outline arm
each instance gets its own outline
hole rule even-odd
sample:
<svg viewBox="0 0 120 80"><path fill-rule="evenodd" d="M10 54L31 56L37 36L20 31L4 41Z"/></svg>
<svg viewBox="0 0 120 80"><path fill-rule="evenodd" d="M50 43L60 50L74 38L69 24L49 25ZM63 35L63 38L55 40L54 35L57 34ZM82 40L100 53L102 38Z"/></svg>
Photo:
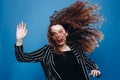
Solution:
<svg viewBox="0 0 120 80"><path fill-rule="evenodd" d="M98 68L97 64L91 61L90 58L89 58L83 53L84 58L85 62L85 66L86 65L88 70L91 70L91 73L88 75L92 75L94 77L95 76L100 77L101 75L101 73Z"/></svg>
<svg viewBox="0 0 120 80"><path fill-rule="evenodd" d="M45 48L47 47L44 47L36 51L29 53L25 53L23 50L23 40L26 35L27 35L27 31L28 31L26 28L26 24L22 22L21 23L20 22L18 26L17 24L16 38L17 42L16 40L15 51L17 60L23 62L34 62L39 61L43 59L43 53L45 52Z"/></svg>
<svg viewBox="0 0 120 80"><path fill-rule="evenodd" d="M88 75L92 75L94 77L95 76L100 77L101 75L101 73L99 69L98 68L97 64L96 64L89 59L91 58L89 58L83 53L84 58L85 62L85 66L86 65L88 70L91 70L91 73Z"/></svg>
<svg viewBox="0 0 120 80"><path fill-rule="evenodd" d="M16 46L15 44L15 54L18 61L23 62L35 62L42 61L44 57L44 54L46 50L47 46L45 46L42 48L40 48L40 49L30 53L25 53L23 50L23 45L19 46Z"/></svg>
<svg viewBox="0 0 120 80"><path fill-rule="evenodd" d="M98 68L97 64L90 60L92 59L88 58L83 52L83 56L85 61L85 65L86 65L88 70L98 70Z"/></svg>
<svg viewBox="0 0 120 80"><path fill-rule="evenodd" d="M101 75L101 73L98 68L97 64L95 64L92 60L91 62L90 58L88 58L82 50L78 50L81 52L79 53L83 53L81 55L84 60L84 62L88 70L91 70L91 73L89 75L100 77Z"/></svg>

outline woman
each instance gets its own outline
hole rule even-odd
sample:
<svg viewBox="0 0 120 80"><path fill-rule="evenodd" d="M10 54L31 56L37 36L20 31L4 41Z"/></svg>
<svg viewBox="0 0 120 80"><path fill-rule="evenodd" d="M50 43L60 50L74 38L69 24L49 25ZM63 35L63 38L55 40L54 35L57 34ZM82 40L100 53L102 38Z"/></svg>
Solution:
<svg viewBox="0 0 120 80"><path fill-rule="evenodd" d="M49 43L49 45L46 45L38 50L30 53L25 53L23 50L23 42L22 44L23 39L27 34L26 24L22 22L17 27L16 37L17 41L15 47L15 51L17 60L21 62L41 62L44 70L45 71L46 79L49 80L90 80L89 75L97 76L101 75L101 73L98 68L98 66L87 57L86 57L85 53L89 53L93 51L98 44L98 40L101 40L103 37L102 33L94 27L93 28L91 24L99 23L101 21L101 17L97 14L92 11L95 11L97 9L97 5L87 6L88 2L83 2L77 1L72 5L66 8L65 8L58 12L54 12L56 13L52 15L50 20L51 22L48 28L48 32L47 35ZM89 74L88 75L88 70L91 70L91 73Z"/></svg>

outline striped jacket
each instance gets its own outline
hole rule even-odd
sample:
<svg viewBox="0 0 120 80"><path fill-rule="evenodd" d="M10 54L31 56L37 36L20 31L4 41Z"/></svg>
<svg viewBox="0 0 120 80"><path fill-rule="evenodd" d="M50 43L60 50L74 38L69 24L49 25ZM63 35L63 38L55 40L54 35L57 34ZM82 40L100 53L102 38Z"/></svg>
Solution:
<svg viewBox="0 0 120 80"><path fill-rule="evenodd" d="M54 55L53 57L54 52L50 46L48 45L46 45L38 50L35 51L30 53L25 53L23 50L23 45L21 46L16 46L15 44L15 52L17 60L21 62L41 62L42 64L42 66L45 72L46 78L46 80L62 80L62 79L58 72L56 71L55 66L54 59L53 61ZM71 47L70 47L74 54L78 62L78 64L81 64L83 69L82 69L84 72L84 74L86 78L86 80L90 80L89 75L88 77L88 73L87 69L88 70L98 69L98 66L87 57L85 55L82 50L79 50L75 48Z"/></svg>

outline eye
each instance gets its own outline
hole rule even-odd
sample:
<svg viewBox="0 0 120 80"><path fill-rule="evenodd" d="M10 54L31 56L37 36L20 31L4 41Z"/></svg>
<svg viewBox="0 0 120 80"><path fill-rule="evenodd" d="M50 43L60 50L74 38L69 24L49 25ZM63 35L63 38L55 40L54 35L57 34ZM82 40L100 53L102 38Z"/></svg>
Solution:
<svg viewBox="0 0 120 80"><path fill-rule="evenodd" d="M59 33L63 33L63 30L60 30Z"/></svg>
<svg viewBox="0 0 120 80"><path fill-rule="evenodd" d="M52 33L50 34L53 36L56 34Z"/></svg>
<svg viewBox="0 0 120 80"><path fill-rule="evenodd" d="M52 31L51 35L54 36L57 34L53 32Z"/></svg>

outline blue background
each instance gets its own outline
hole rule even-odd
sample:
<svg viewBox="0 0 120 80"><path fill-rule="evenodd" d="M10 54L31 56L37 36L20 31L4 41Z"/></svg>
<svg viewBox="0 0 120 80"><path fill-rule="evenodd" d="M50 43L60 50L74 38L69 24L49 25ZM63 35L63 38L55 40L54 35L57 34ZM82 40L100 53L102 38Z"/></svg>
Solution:
<svg viewBox="0 0 120 80"><path fill-rule="evenodd" d="M26 52L30 52L35 50L39 48L48 43L47 40L46 34L47 30L47 26L49 25L49 18L53 13L54 10L59 10L63 8L68 6L76 1L77 0L0 0L0 80L45 80L44 72L43 71L40 63L20 63L16 60L14 52L14 45L16 41L16 26L19 22L23 21L27 23L28 33L28 34L24 40L24 48ZM99 12L105 17L105 21L102 26L100 30L104 33L104 40L100 43L100 47L96 49L90 57L92 60L98 64L100 69L102 73L102 77L98 79L99 78L92 78L92 80L117 80L119 79L120 71L119 67L120 67L119 57L120 55L120 35L119 37L120 31L120 9L119 5L120 1L118 0L90 0L91 3L97 3L101 6L101 10Z"/></svg>

